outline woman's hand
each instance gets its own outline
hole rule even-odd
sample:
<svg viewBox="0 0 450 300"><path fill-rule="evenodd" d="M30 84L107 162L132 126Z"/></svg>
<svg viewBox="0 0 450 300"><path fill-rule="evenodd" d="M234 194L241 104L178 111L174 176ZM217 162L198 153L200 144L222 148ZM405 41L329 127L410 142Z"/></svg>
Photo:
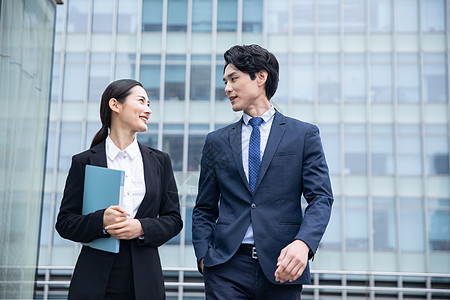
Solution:
<svg viewBox="0 0 450 300"><path fill-rule="evenodd" d="M118 223L116 223L108 226L107 231L111 236L117 239L121 239L128 240L136 238L143 235L144 234L144 230L143 229L140 221L136 219L127 219L123 221Z"/></svg>
<svg viewBox="0 0 450 300"><path fill-rule="evenodd" d="M110 230L109 229L109 226L127 220L127 216L129 216L130 215L124 211L120 206L110 206L104 211L103 220L103 226L106 231Z"/></svg>

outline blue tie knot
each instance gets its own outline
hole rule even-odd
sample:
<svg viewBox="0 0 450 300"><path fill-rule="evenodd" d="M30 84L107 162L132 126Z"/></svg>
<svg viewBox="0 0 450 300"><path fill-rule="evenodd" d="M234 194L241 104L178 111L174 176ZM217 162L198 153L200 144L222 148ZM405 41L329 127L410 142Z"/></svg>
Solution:
<svg viewBox="0 0 450 300"><path fill-rule="evenodd" d="M254 128L255 126L258 127L260 126L263 121L264 120L260 117L254 117L249 120L249 124Z"/></svg>

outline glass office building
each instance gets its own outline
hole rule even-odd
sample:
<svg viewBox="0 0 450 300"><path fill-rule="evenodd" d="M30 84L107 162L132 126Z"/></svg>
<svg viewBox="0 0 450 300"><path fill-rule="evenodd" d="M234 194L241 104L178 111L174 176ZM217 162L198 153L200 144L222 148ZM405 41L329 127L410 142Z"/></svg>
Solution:
<svg viewBox="0 0 450 300"><path fill-rule="evenodd" d="M374 299L381 296L387 299L448 299L450 295L450 265L449 58L450 1L441 0L76 0L68 0L64 6L58 6L44 200L40 247L38 293L41 298L50 299L67 292L68 281L80 248L78 244L62 239L53 229L72 155L88 148L95 132L100 128L99 102L102 91L110 81L121 78L135 78L142 82L150 97L152 113L148 131L138 136L140 142L167 152L171 155L180 193L181 212L185 223L183 231L160 249L169 299L203 299L202 280L197 271L191 237L191 215L196 196L201 150L207 133L239 119L242 114L232 112L222 81L224 51L236 44L259 44L273 52L280 62L280 81L278 90L271 102L283 114L319 125L331 176L335 198L331 221L312 265L313 283L304 289L304 299Z"/></svg>

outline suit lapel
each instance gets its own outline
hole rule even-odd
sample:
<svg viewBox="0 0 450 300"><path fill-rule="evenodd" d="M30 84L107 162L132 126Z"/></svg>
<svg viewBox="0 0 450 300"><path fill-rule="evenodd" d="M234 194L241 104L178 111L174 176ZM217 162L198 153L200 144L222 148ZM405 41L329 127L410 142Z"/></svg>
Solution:
<svg viewBox="0 0 450 300"><path fill-rule="evenodd" d="M138 142L143 161L144 173L145 184L146 188L146 192L139 208L136 214L135 218L141 217L142 211L146 211L147 207L151 205L152 201L148 196L151 189L157 187L157 182L159 179L160 175L158 172L159 168L158 167L158 163L155 158L151 153L154 152L149 148L144 146L139 143Z"/></svg>
<svg viewBox="0 0 450 300"><path fill-rule="evenodd" d="M251 192L248 182L247 178L244 171L242 161L242 117L240 120L232 125L230 129L229 138L234 161L240 175L249 192Z"/></svg>
<svg viewBox="0 0 450 300"><path fill-rule="evenodd" d="M257 181L255 187L255 191L256 191L270 164L285 132L285 118L282 114L277 111L274 116L274 120L273 121L264 153L260 167Z"/></svg>
<svg viewBox="0 0 450 300"><path fill-rule="evenodd" d="M107 167L106 153L105 148L105 140L104 140L92 148L91 147L90 164L92 165L102 167Z"/></svg>

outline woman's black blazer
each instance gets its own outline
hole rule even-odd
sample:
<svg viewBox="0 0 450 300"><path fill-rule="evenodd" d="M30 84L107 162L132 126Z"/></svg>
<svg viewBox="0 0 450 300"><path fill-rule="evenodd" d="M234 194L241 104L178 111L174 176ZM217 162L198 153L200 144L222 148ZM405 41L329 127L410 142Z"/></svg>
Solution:
<svg viewBox="0 0 450 300"><path fill-rule="evenodd" d="M146 193L135 217L140 221L144 230L144 239L135 239L131 241L131 250L135 287L136 300L145 299L165 299L164 283L159 256L157 248L178 234L181 230L183 225L179 210L179 202L178 193L170 159L166 153L139 144L143 160ZM85 165L91 165L107 167L105 147L105 140L89 150L73 156L56 225L56 229L62 237L77 242L89 242L98 238L104 238L103 227L103 217L104 209L87 215L82 215L82 205L85 170ZM103 299L105 294L110 274L116 254L102 251L83 246L74 270L69 290L69 299Z"/></svg>

